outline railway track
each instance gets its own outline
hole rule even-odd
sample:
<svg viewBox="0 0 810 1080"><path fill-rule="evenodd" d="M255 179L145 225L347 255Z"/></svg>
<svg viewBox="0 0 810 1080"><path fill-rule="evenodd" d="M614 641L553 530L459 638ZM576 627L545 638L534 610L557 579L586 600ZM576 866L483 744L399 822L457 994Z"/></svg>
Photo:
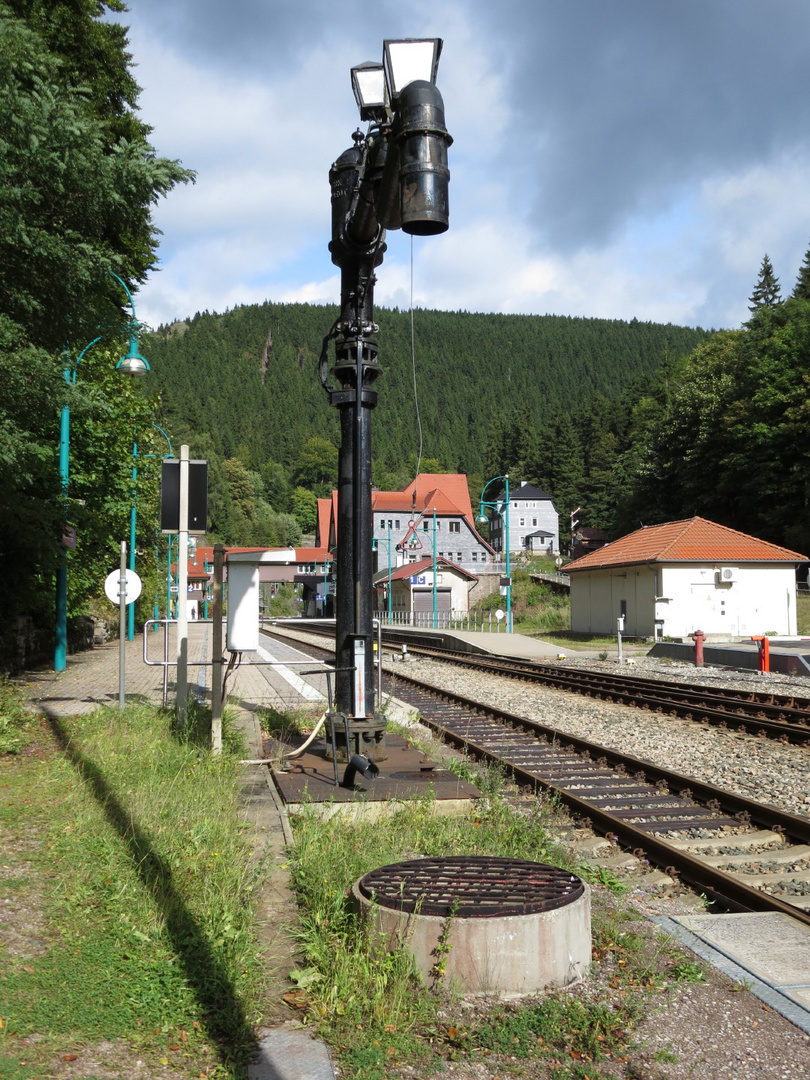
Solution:
<svg viewBox="0 0 810 1080"><path fill-rule="evenodd" d="M580 822L619 842L623 847L676 875L727 908L745 911L782 911L810 926L810 819L788 813L687 776L475 700L454 694L405 673L398 664L395 673L384 675L384 690L420 713L421 721L452 745L477 759L500 764L525 791L554 793ZM298 644L306 652L328 653L327 648Z"/></svg>
<svg viewBox="0 0 810 1080"><path fill-rule="evenodd" d="M407 649L415 655L433 658L441 661L576 693L596 699L630 706L677 717L810 747L810 698L749 690L685 685L678 682L586 670L506 657L483 656L409 644Z"/></svg>

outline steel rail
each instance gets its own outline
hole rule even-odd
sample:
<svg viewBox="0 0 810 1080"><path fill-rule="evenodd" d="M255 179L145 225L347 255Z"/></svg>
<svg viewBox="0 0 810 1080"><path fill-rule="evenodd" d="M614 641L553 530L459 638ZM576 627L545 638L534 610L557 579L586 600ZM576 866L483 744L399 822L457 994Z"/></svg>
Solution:
<svg viewBox="0 0 810 1080"><path fill-rule="evenodd" d="M766 735L810 748L810 700L787 696L751 691L738 691L692 686L670 681L649 679L546 665L533 661L521 661L511 657L486 657L411 644L408 652L446 662L525 681L532 681L560 690L582 694L596 699L677 716L684 719L744 730L756 735Z"/></svg>
<svg viewBox="0 0 810 1080"><path fill-rule="evenodd" d="M468 736L456 731L420 710L422 721L454 745L482 758L504 765L518 783L535 790L539 787L558 795L575 817L588 820L597 831L614 837L624 846L637 853L641 851L652 862L664 867L714 899L742 910L783 912L810 926L810 914L772 895L753 888L733 876L709 866L699 858L670 845L665 841L580 797L560 783L545 779L487 748ZM564 733L559 730L439 689L408 675L397 674L395 681L398 697L410 704L419 703L402 691L404 681L416 687L420 693L451 701L474 714L478 720L487 719L494 725L512 724L532 733L554 739L560 747L571 746L579 753L606 759L611 766L637 767L649 781L663 781L698 802L712 803L734 814L743 813L762 827L784 833L802 843L810 842L810 821L681 774L655 766L648 762Z"/></svg>
<svg viewBox="0 0 810 1080"><path fill-rule="evenodd" d="M663 785L678 792L681 798L735 815L740 825L751 822L805 844L810 843L810 819L794 815L633 756L566 733L558 729L446 690L399 671L385 678L390 692L419 710L421 721L450 743L479 758L503 765L518 783L532 791L540 789L554 793L568 807L574 817L588 822L595 830L617 840L620 844L682 879L714 901L739 911L774 911L784 913L810 927L810 914L778 897L759 890L653 834L655 822L648 819L646 829L604 809L565 786L564 781L546 778L493 750L469 734L469 728L476 724L492 724L493 734L517 729L529 736L580 755L584 761L604 762L625 779L630 773L639 783ZM459 710L453 725L429 714L426 699L447 703ZM694 827L712 828L711 818L694 821ZM643 818L645 809L639 807L632 817ZM691 808L684 804L682 816L688 816ZM329 651L308 644L318 652ZM467 724L467 732L456 730Z"/></svg>

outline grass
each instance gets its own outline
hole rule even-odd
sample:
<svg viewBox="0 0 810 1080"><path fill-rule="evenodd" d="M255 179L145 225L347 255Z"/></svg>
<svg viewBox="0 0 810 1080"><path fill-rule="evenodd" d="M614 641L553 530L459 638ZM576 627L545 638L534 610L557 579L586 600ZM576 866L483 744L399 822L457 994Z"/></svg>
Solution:
<svg viewBox="0 0 810 1080"><path fill-rule="evenodd" d="M810 595L802 594L797 596L797 631L800 636L810 635Z"/></svg>
<svg viewBox="0 0 810 1080"><path fill-rule="evenodd" d="M35 725L34 717L24 704L23 698L19 688L4 675L0 675L0 755L18 753L29 740Z"/></svg>
<svg viewBox="0 0 810 1080"><path fill-rule="evenodd" d="M384 948L374 931L361 922L349 899L351 883L371 869L407 858L440 855L498 855L572 866L549 829L552 811L538 798L517 806L500 773L476 775L488 795L469 817L451 818L435 815L431 799L405 804L386 822L359 821L350 826L337 815L326 822L313 811L294 817L295 845L291 853L293 881L300 905L299 943L305 960L297 975L299 1007L337 1054L344 1075L360 1080L380 1080L399 1074L399 1066L408 1066L408 1075L431 1076L453 1060L485 1061L497 1075L541 1075L563 1080L614 1076L609 1067L622 1065L632 1053L632 1030L649 1011L653 995L687 978L686 958L663 938L651 948L648 935L637 936L623 917L613 912L614 898L594 921L594 960L616 974L606 995L579 994L576 989L549 993L517 1003L487 1002L477 1007L458 1001L440 979L425 985L406 950ZM578 868L595 886L595 896L612 896L623 891L614 876L585 866ZM518 1062L547 1070L543 1073L514 1071ZM470 780L475 766L463 761L459 767ZM598 1075L591 1070L592 1062L600 1062Z"/></svg>
<svg viewBox="0 0 810 1080"><path fill-rule="evenodd" d="M253 1027L262 1014L264 976L253 934L253 895L258 879L236 803L240 741L226 722L222 756L207 753L208 719L201 708L192 708L184 732L173 731L171 715L155 708L132 707L46 722L25 716L17 726L17 754L0 757L0 824L4 837L0 869L0 888L16 917L0 928L0 1077L59 1075L55 1062L78 1060L100 1041L113 1045L109 1053L132 1066L135 1056L155 1068L170 1064L184 1076L244 1076L244 1063L254 1044Z"/></svg>
<svg viewBox="0 0 810 1080"><path fill-rule="evenodd" d="M81 1064L98 1056L117 1076L158 1075L243 1080L256 1026L266 1014L265 975L253 934L254 898L259 880L237 805L238 757L245 753L226 720L222 756L208 754L208 717L193 706L185 730L177 733L168 714L152 708L103 709L84 716L46 722L27 713L11 684L4 685L0 699L15 752L0 757L0 901L6 900L0 931L0 1076L5 1080L85 1077ZM292 1000L332 1048L344 1075L355 1080L389 1080L407 1066L407 1074L429 1077L454 1060L489 1063L499 1076L541 1076L557 1080L609 1080L633 1055L633 1030L661 990L701 978L700 968L670 943L650 944L618 906L621 884L612 874L584 864L575 868L550 829L555 807L538 799L517 801L503 774L458 759L453 768L479 784L486 797L464 818L437 816L432 799L406 804L386 822L323 820L313 812L297 817L290 866L299 905L298 939L303 959L293 978ZM457 999L441 978L426 987L405 948L390 950L359 921L347 897L352 882L371 869L406 857L496 854L563 865L586 876L594 886L594 963L605 975L586 989L552 992L514 1004L491 1001L472 1006ZM279 715L269 720L280 735L307 718Z"/></svg>

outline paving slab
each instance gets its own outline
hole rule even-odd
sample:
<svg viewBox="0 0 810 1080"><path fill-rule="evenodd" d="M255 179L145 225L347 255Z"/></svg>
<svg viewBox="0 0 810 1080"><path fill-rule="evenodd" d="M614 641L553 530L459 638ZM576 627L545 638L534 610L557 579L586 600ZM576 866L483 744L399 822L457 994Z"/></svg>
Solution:
<svg viewBox="0 0 810 1080"><path fill-rule="evenodd" d="M314 1039L307 1030L286 1025L259 1032L260 1038L257 1055L248 1066L248 1080L334 1080L334 1073L327 1049L324 1044Z"/></svg>
<svg viewBox="0 0 810 1080"><path fill-rule="evenodd" d="M786 914L765 912L718 915L686 915L654 920L698 954L737 981L749 986L752 992L767 1004L810 1035L810 929Z"/></svg>

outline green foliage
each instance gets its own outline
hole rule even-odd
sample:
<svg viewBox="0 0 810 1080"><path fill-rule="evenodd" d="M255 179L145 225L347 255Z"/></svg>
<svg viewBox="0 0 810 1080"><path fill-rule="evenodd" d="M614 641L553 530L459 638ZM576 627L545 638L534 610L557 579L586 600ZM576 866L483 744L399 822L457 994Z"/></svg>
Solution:
<svg viewBox="0 0 810 1080"><path fill-rule="evenodd" d="M304 533L314 533L317 521L317 498L314 492L300 486L293 491L291 500L292 513Z"/></svg>
<svg viewBox="0 0 810 1080"><path fill-rule="evenodd" d="M807 357L810 353L810 301L792 298L773 307L763 304L742 330L719 334L695 350L658 394L656 408L648 410L647 420L637 431L637 443L623 464L630 481L619 506L619 520L629 525L677 519L696 514L800 551L806 548L810 521L810 455Z"/></svg>
<svg viewBox="0 0 810 1080"><path fill-rule="evenodd" d="M775 275L772 263L767 254L763 258L758 279L750 299L749 310L755 313L764 308L775 308L781 301L781 294L778 280Z"/></svg>
<svg viewBox="0 0 810 1080"><path fill-rule="evenodd" d="M645 323L554 317L487 315L419 310L414 317L421 424L424 438L421 471L461 471L485 479L522 465L545 476L545 456L551 449L547 428L554 416L587 409L597 391L612 403L633 380L653 373L667 353L685 354L707 335L702 331ZM163 327L148 343L168 415L209 433L217 453L228 458L242 445L250 454L249 468L263 469L270 446L274 460L295 474L297 484L324 495L334 486L338 438L338 411L329 407L315 370L323 334L334 322L335 310L326 306L269 303L240 307L221 315L201 313L174 327ZM412 480L420 447L414 400L409 312L378 309L381 378L373 425L374 480L379 487L397 489ZM507 359L493 367L495 357Z"/></svg>
<svg viewBox="0 0 810 1080"><path fill-rule="evenodd" d="M311 491L319 498L326 498L337 485L338 467L338 449L331 441L317 436L310 436L305 440L298 453L295 474L300 487L305 487Z"/></svg>
<svg viewBox="0 0 810 1080"><path fill-rule="evenodd" d="M191 176L178 163L157 157L146 139L147 128L136 121L124 98L134 98L133 84L124 91L90 89L94 75L107 82L120 31L100 31L97 21L101 5L87 3L71 32L65 26L75 5L58 3L31 5L18 3L18 9L32 8L31 24L14 17L10 8L0 3L0 251L0 306L5 314L25 328L32 343L57 351L69 340L92 338L100 327L121 327L121 289L110 275L111 270L130 281L141 280L156 261L157 234L151 220L151 203ZM67 38L73 35L70 50L83 53L90 84L73 82L76 74L67 64L75 59L50 50L37 28L46 28L68 48ZM101 57L91 58L92 47L78 36L91 28L107 40ZM118 80L127 59L118 40ZM113 121L128 118L118 135Z"/></svg>
<svg viewBox="0 0 810 1080"><path fill-rule="evenodd" d="M810 249L805 254L792 295L793 298L810 301Z"/></svg>
<svg viewBox="0 0 810 1080"><path fill-rule="evenodd" d="M131 508L135 499L138 528L135 545L143 552L153 551L159 514L160 459L166 444L152 425L155 405L144 395L144 387L121 376L114 367L121 354L121 345L111 347L100 344L87 351L78 369L75 386L64 387L66 400L70 401L70 467L68 521L77 531L76 549L69 554L68 595L70 615L85 611L87 599L100 594L102 581L117 564L121 540L128 539ZM138 564L146 581L143 606L149 613L157 579L151 558Z"/></svg>
<svg viewBox="0 0 810 1080"><path fill-rule="evenodd" d="M55 565L55 541L59 528L59 482L56 456L59 436L57 403L64 389L60 362L29 343L21 327L0 313L0 362L4 375L6 391L0 398L0 497L2 508L0 515L0 555L4 568L0 581L0 605L7 620L26 613L41 619L49 608L43 595L43 583L49 581Z"/></svg>
<svg viewBox="0 0 810 1080"><path fill-rule="evenodd" d="M176 162L157 157L148 140L149 129L136 115L138 87L130 73L124 27L101 20L105 10L125 10L119 0L0 0L0 352L7 388L0 407L0 551L3 561L0 603L7 621L25 614L42 626L53 616L53 581L65 522L77 529L77 549L69 556L69 614L83 610L117 560L118 542L128 536L127 515L135 494L141 511L138 545L151 552L154 542L153 522L157 487L155 470L142 455L136 482L132 474L134 444L146 456L154 409L114 371L127 325L123 310L126 297L113 273L134 286L156 262L157 232L152 223L152 203L192 176ZM69 503L63 506L58 467L60 405L71 408ZM102 341L86 353L74 383L72 376L80 350L97 338ZM151 605L155 582L147 580L143 606Z"/></svg>

